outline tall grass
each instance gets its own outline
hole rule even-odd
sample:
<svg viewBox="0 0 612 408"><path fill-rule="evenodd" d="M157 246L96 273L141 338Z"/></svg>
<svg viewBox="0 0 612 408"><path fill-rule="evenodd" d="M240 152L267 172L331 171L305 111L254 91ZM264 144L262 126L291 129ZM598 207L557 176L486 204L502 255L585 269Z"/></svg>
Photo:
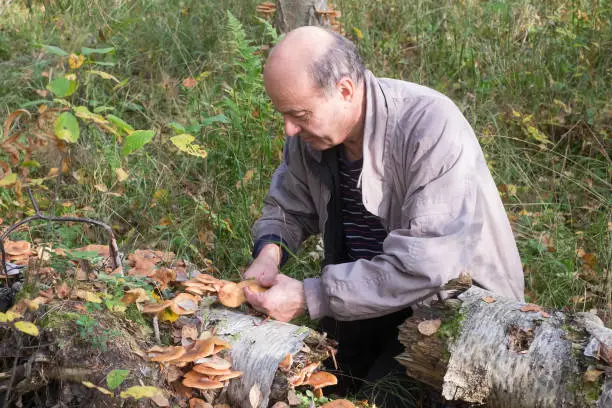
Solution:
<svg viewBox="0 0 612 408"><path fill-rule="evenodd" d="M103 60L115 64L104 69L128 83L116 91L102 80L85 83L75 95L79 103L93 107L106 105L136 128L156 128L157 136L142 152L123 158L117 140L92 125L84 128L78 145L70 149L70 170L64 175L58 198L75 205L57 208L61 212L77 212L107 220L118 233L124 249L147 246L173 250L199 264L210 257L226 276L235 278L250 260L250 227L258 215L274 168L279 164L283 141L282 124L264 93L261 76L262 45L275 42L271 30L255 17L255 1L76 0L55 2L44 12L37 5L31 12L16 0L0 17L0 110L2 118L23 105L36 115L37 90L43 90L49 80L41 74L65 71L66 60L40 51L40 44L55 45L74 53L84 46L94 48L115 47L116 52ZM512 222L525 268L528 299L546 305L581 310L596 307L605 312L611 303L610 188L610 113L611 5L607 2L594 0L434 1L427 0L371 2L339 0L346 34L358 44L369 68L377 75L417 82L445 92L458 104L477 132ZM168 142L176 124L186 128L208 152L207 160L185 155ZM21 217L32 209L11 190L0 191L0 206L5 223ZM312 242L289 263L287 271L300 278L317 272L311 253L316 242ZM45 178L50 167L56 167L59 153L49 146L35 150L33 156L42 166L31 170L30 178ZM75 234L59 227L60 239L74 246L99 238L94 232ZM42 203L50 205L55 180L50 178L35 190ZM119 183L113 170L120 166L130 172L129 180ZM188 77L198 78L197 87L185 87L181 82ZM104 183L114 195L101 192L93 187Z"/></svg>

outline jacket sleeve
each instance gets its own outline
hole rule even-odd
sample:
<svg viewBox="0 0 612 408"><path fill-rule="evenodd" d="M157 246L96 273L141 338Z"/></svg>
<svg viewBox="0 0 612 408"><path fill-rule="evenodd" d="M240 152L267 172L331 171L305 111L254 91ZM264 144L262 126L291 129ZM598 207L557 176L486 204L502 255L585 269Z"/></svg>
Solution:
<svg viewBox="0 0 612 408"><path fill-rule="evenodd" d="M318 232L318 216L309 191L309 187L306 181L307 168L300 147L298 137L288 137L284 147L283 162L276 170L273 175L269 191L264 200L262 215L255 223L253 227L253 237L255 242L266 236L278 236L287 246L290 251L295 252L301 243L309 236Z"/></svg>
<svg viewBox="0 0 612 408"><path fill-rule="evenodd" d="M449 113L433 109L430 113L408 121L415 124L402 136L413 139L394 154L395 169L384 176L393 177L395 189L404 191L400 225L389 233L383 244L383 253L372 259L326 266L320 279L305 280L305 291L311 318L330 316L340 320L358 320L381 316L403 308L426 298L439 291L442 285L464 272L480 234L482 223L478 214L478 191L470 175L475 157L482 154L470 127L462 117L443 120Z"/></svg>

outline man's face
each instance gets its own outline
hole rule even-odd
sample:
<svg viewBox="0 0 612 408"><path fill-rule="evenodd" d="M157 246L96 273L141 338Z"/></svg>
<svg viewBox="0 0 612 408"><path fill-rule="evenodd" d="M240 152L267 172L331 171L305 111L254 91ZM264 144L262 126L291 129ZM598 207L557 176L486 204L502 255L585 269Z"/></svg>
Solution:
<svg viewBox="0 0 612 408"><path fill-rule="evenodd" d="M309 144L316 150L324 150L343 143L349 134L348 121L348 110L347 102L340 90L335 89L329 93L325 93L314 85L311 79L305 75L295 81L288 81L286 76L279 78L272 75L264 75L264 81L266 90L277 110L283 115L285 132L289 136L298 135L305 142Z"/></svg>

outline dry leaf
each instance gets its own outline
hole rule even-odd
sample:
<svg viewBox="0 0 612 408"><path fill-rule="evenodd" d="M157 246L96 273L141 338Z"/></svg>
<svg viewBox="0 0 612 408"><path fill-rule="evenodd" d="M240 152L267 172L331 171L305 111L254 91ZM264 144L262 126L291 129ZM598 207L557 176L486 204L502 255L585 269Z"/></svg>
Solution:
<svg viewBox="0 0 612 408"><path fill-rule="evenodd" d="M126 171L121 168L116 168L115 171L116 177L118 182L122 182L128 179L129 175Z"/></svg>
<svg viewBox="0 0 612 408"><path fill-rule="evenodd" d="M38 295L51 299L54 297L54 291L52 287L46 290L40 290Z"/></svg>
<svg viewBox="0 0 612 408"><path fill-rule="evenodd" d="M166 289L168 284L176 280L176 273L174 270L167 268L159 268L148 276L157 282L158 282L161 290Z"/></svg>
<svg viewBox="0 0 612 408"><path fill-rule="evenodd" d="M70 290L69 286L64 282L63 281L61 285L55 287L56 294L59 299L63 299L69 296Z"/></svg>
<svg viewBox="0 0 612 408"><path fill-rule="evenodd" d="M193 344L194 341L197 340L198 336L198 331L195 325L187 324L182 327L181 332L181 345L183 346L187 346Z"/></svg>
<svg viewBox="0 0 612 408"><path fill-rule="evenodd" d="M604 371L595 369L596 368L589 367L585 373L584 374L584 382L590 382L588 383L596 382Z"/></svg>
<svg viewBox="0 0 612 408"><path fill-rule="evenodd" d="M251 388L249 392L249 401L251 405L252 408L258 408L260 403L262 399L262 393L258 384L256 382Z"/></svg>
<svg viewBox="0 0 612 408"><path fill-rule="evenodd" d="M541 314L542 317L545 318L549 318L550 316L550 314L546 313L548 312L542 311Z"/></svg>
<svg viewBox="0 0 612 408"><path fill-rule="evenodd" d="M487 303L492 303L496 302L496 299L490 296L487 296L480 299Z"/></svg>
<svg viewBox="0 0 612 408"><path fill-rule="evenodd" d="M80 299L88 302L97 303L101 303L102 301L98 295L92 292L83 290L76 290L74 293L75 296Z"/></svg>
<svg viewBox="0 0 612 408"><path fill-rule="evenodd" d="M101 192L106 193L108 192L108 189L106 185L102 184L98 184L94 185L94 187L95 189Z"/></svg>
<svg viewBox="0 0 612 408"><path fill-rule="evenodd" d="M436 319L434 320L429 320L423 321L418 324L418 331L422 334L426 336L430 336L436 333L440 327L441 325L441 321L440 319Z"/></svg>
<svg viewBox="0 0 612 408"><path fill-rule="evenodd" d="M139 303L144 302L149 300L149 296L143 288L135 288L126 291L120 301L126 305L129 305L133 303Z"/></svg>
<svg viewBox="0 0 612 408"><path fill-rule="evenodd" d="M128 256L128 262L131 267L132 268L128 271L128 275L135 276L149 276L153 271L155 263L148 260L142 258L137 254L135 253Z"/></svg>
<svg viewBox="0 0 612 408"><path fill-rule="evenodd" d="M88 280L87 271L81 267L81 265L77 266L75 274L75 279L79 281L86 281Z"/></svg>
<svg viewBox="0 0 612 408"><path fill-rule="evenodd" d="M525 312L532 312L530 311L537 312L541 312L542 310L540 306L539 305L531 304L526 304L520 308L520 311Z"/></svg>
<svg viewBox="0 0 612 408"><path fill-rule="evenodd" d="M169 407L170 405L169 401L160 391L160 393L153 395L150 399L159 407Z"/></svg>

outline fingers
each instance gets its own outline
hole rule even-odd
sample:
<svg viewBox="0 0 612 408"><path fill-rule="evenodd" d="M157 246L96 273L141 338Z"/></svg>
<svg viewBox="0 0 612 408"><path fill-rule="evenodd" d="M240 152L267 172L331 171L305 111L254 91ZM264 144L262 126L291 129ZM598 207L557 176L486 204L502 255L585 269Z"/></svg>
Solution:
<svg viewBox="0 0 612 408"><path fill-rule="evenodd" d="M248 302L250 304L256 309L265 313L268 313L264 306L265 298L265 293L259 293L252 291L250 288L246 287L243 290L243 291Z"/></svg>

